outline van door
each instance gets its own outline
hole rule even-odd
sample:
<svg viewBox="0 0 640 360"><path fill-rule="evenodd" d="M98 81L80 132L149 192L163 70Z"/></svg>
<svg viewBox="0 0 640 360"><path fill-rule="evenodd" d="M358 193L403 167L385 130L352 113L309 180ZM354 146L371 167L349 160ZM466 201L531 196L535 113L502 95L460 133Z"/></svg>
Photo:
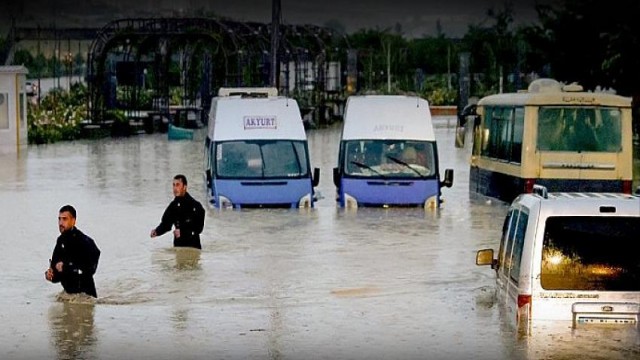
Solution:
<svg viewBox="0 0 640 360"><path fill-rule="evenodd" d="M640 230L640 216L554 216L546 219L541 259L539 281L535 284L543 298L535 304L533 318L538 319L573 320L574 325L591 323L626 324L637 324L640 316L640 258L636 249Z"/></svg>
<svg viewBox="0 0 640 360"><path fill-rule="evenodd" d="M522 256L529 215L527 209L512 208L507 216L505 223L502 241L498 256L498 284L500 300L504 302L509 317L518 320L522 315L522 311L523 301L523 296L529 295L525 290L521 288L520 277L522 262ZM530 304L530 297L527 304Z"/></svg>

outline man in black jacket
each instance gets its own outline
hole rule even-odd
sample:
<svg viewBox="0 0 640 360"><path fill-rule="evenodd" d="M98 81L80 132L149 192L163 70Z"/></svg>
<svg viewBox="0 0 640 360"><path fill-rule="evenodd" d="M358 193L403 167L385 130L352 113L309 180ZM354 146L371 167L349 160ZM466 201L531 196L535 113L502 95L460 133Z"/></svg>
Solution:
<svg viewBox="0 0 640 360"><path fill-rule="evenodd" d="M70 294L80 293L84 293L97 298L97 294L93 277L96 271L100 255L100 251L93 239L83 233L75 227L76 221L76 211L74 207L70 205L65 205L59 211L58 221L59 229L61 234L58 238L50 262L50 266L45 273L45 279L53 283L61 283L65 291Z"/></svg>
<svg viewBox="0 0 640 360"><path fill-rule="evenodd" d="M179 174L174 177L173 182L173 193L175 197L173 201L167 207L162 217L161 222L157 227L151 230L150 237L153 238L164 234L173 228L174 239L173 244L177 247L191 247L201 249L200 239L199 235L202 231L204 226L205 211L201 203L194 199L187 191L187 178L183 175Z"/></svg>

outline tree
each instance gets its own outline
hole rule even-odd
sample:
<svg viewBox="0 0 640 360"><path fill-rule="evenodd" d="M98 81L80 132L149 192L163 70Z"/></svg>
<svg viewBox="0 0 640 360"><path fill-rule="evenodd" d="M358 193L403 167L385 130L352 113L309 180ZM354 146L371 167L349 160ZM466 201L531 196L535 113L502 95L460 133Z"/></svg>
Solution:
<svg viewBox="0 0 640 360"><path fill-rule="evenodd" d="M635 54L640 44L640 25L637 20L640 16L640 3L633 0L609 0L606 7L596 0L566 0L556 6L538 5L537 10L541 25L527 30L527 41L531 46L539 49L538 54L546 54L551 76L563 82L578 82L588 89L593 89L597 86L612 87L622 94L630 95L640 93L640 60Z"/></svg>
<svg viewBox="0 0 640 360"><path fill-rule="evenodd" d="M484 79L477 78L472 84L474 92L481 96L487 93L495 93L499 91L502 85L500 81L502 77L514 72L518 64L516 37L512 29L513 19L513 7L511 3L506 2L503 9L497 10L490 8L487 12L487 18L491 25L481 24L471 24L462 40L461 51L466 51L472 54L471 61L471 73L484 74ZM517 90L512 86L510 90Z"/></svg>

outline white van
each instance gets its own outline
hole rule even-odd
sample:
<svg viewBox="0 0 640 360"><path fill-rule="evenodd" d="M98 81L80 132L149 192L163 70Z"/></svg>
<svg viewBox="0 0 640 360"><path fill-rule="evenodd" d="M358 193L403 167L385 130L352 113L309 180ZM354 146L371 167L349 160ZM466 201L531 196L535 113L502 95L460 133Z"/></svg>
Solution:
<svg viewBox="0 0 640 360"><path fill-rule="evenodd" d="M511 204L504 223L502 237L496 259L493 249L478 250L476 260L476 265L489 265L496 271L498 301L505 306L507 315L516 320L516 327L526 330L542 320L566 321L574 327L581 324L608 324L637 326L640 313L640 257L637 249L640 245L640 197L619 193L547 193L546 188L536 185L533 193L519 195Z"/></svg>
<svg viewBox="0 0 640 360"><path fill-rule="evenodd" d="M207 196L210 204L216 208L246 208L250 207L293 208L313 207L316 199L314 188L319 183L319 168L311 169L307 139L299 108L295 99L279 96L275 88L221 88L217 97L213 99L209 115L207 136L205 142L205 169Z"/></svg>
<svg viewBox="0 0 640 360"><path fill-rule="evenodd" d="M441 188L453 186L453 169L446 169L444 181L440 181L437 146L428 102L422 98L402 95L365 95L349 97L346 104L338 159L338 166L333 169L333 178L337 191L337 201L340 207L352 208L363 207L409 206L429 208L438 208L441 203Z"/></svg>

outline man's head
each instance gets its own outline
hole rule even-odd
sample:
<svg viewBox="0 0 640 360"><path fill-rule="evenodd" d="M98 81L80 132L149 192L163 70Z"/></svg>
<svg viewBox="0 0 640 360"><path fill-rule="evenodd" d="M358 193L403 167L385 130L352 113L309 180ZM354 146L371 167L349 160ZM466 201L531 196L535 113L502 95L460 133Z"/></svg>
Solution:
<svg viewBox="0 0 640 360"><path fill-rule="evenodd" d="M76 211L74 207L70 205L66 205L59 209L58 223L60 234L70 230L75 226L76 222Z"/></svg>
<svg viewBox="0 0 640 360"><path fill-rule="evenodd" d="M417 153L414 147L409 146L407 147L406 147L402 153L402 160L408 163L415 163L417 160Z"/></svg>
<svg viewBox="0 0 640 360"><path fill-rule="evenodd" d="M187 191L187 180L185 176L181 174L179 174L173 177L173 192L174 196L179 197L181 197L185 195Z"/></svg>

